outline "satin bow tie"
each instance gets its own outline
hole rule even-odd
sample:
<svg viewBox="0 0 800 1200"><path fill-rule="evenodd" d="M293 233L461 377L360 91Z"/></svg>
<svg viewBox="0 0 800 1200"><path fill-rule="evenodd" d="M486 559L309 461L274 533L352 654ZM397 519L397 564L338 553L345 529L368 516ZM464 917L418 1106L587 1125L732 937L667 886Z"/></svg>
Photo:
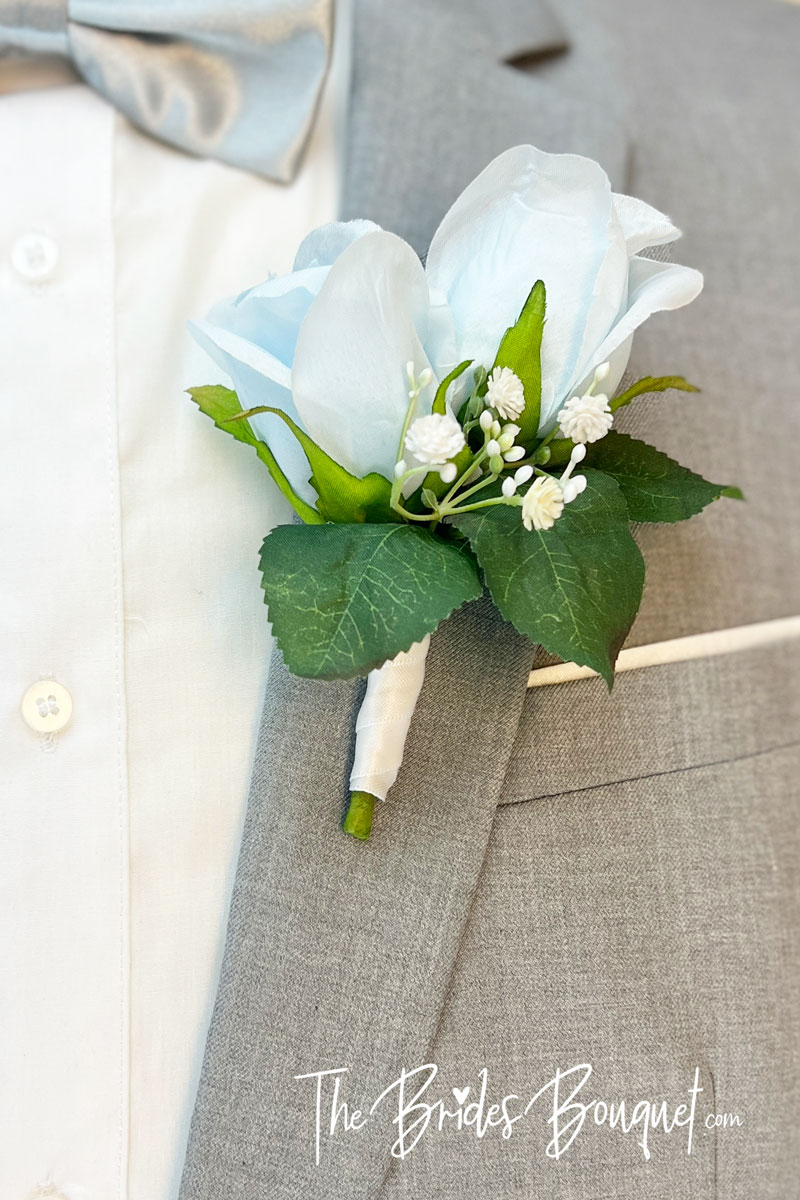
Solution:
<svg viewBox="0 0 800 1200"><path fill-rule="evenodd" d="M67 57L86 81L145 131L193 154L212 157L287 183L297 170L314 117L330 53L333 0L131 0L0 0L0 54L10 50Z"/></svg>

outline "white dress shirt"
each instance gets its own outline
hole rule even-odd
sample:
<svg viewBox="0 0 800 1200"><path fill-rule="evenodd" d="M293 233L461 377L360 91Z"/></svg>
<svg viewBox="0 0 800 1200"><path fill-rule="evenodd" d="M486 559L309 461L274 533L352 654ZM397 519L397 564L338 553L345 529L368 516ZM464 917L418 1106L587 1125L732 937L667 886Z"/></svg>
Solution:
<svg viewBox="0 0 800 1200"><path fill-rule="evenodd" d="M0 95L0 524L0 889L0 1200L167 1200L175 1195L215 986L270 645L257 568L261 540L287 512L255 455L217 431L182 392L189 385L217 381L221 376L189 338L185 324L221 297L289 268L304 234L337 214L349 48L343 14L326 93L306 160L294 185L281 187L216 163L195 160L143 136L81 83Z"/></svg>

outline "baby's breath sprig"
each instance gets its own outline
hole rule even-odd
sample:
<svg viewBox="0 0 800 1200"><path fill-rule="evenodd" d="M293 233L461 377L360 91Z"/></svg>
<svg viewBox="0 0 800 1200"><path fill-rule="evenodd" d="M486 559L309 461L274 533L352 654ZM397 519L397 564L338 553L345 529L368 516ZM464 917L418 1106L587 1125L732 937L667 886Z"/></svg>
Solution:
<svg viewBox="0 0 800 1200"><path fill-rule="evenodd" d="M508 367L495 367L489 375L483 367L475 370L473 391L461 408L462 423L449 411L415 417L420 394L433 380L427 367L417 378L412 364L408 363L409 403L394 471L390 506L407 521L427 523L433 527L452 516L498 505L518 506L526 529L550 529L566 506L584 491L588 483L584 475L573 476L574 467L586 457L586 443L596 441L610 430L613 418L606 395L594 393L609 373L609 363L599 365L586 392L567 401L553 426L530 452L516 440L522 428L507 417L519 418L524 410L524 387L518 376ZM420 497L427 511L423 513L413 512L402 502L411 482L437 472L442 483L452 485L442 497L429 486L422 486ZM565 469L559 478L542 469L550 460L550 444L557 434L575 442ZM479 429L483 436L482 444L464 458L470 436ZM476 500L477 494L501 480L499 494ZM523 497L517 491L537 476Z"/></svg>

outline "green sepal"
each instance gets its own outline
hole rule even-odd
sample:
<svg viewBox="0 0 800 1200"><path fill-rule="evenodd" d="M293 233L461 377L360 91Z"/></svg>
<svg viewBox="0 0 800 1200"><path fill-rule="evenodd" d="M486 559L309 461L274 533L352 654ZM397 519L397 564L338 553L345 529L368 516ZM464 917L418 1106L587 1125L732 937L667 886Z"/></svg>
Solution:
<svg viewBox="0 0 800 1200"><path fill-rule="evenodd" d="M544 282L539 280L534 285L526 300L517 322L506 331L501 341L493 367L508 367L518 376L523 385L525 397L525 407L520 417L514 421L521 428L517 440L521 444L529 447L534 443L538 431L541 403L541 349L546 310L546 294Z"/></svg>
<svg viewBox="0 0 800 1200"><path fill-rule="evenodd" d="M722 496L743 498L739 489L709 482L701 476L682 466L665 454L646 443L612 430L604 438L588 446L586 463L616 480L625 500L631 521L645 523L670 523L688 519Z"/></svg>
<svg viewBox="0 0 800 1200"><path fill-rule="evenodd" d="M466 360L461 363L442 380L437 389L432 408L432 412L442 415L446 413L447 409L446 398L447 392L451 384L464 373L473 360Z"/></svg>
<svg viewBox="0 0 800 1200"><path fill-rule="evenodd" d="M456 367L440 384L437 390L433 405L433 412L443 415L447 412L446 394L450 384L460 377L471 364L473 360L465 360ZM443 482L438 471L431 471L424 478L422 486L424 490L432 492L436 498L442 498L452 485ZM473 452L467 443L454 460L457 472L457 479L463 473L473 456Z"/></svg>
<svg viewBox="0 0 800 1200"><path fill-rule="evenodd" d="M665 391L671 389L679 390L689 393L697 393L701 390L681 376L656 377L648 376L639 380L626 390L615 397L608 403L612 413L628 405L635 398L641 395Z"/></svg>
<svg viewBox="0 0 800 1200"><path fill-rule="evenodd" d="M308 524L321 524L325 520L315 509L295 493L288 479L280 467L267 443L257 438L247 420L242 418L242 409L236 392L221 385L208 385L187 389L188 393L203 413L212 419L217 427L255 450L259 458L267 467L274 482L302 521Z"/></svg>
<svg viewBox="0 0 800 1200"><path fill-rule="evenodd" d="M274 633L289 670L299 676L329 679L363 676L434 630L454 609L479 596L482 590L477 568L469 549L407 524L341 524L324 526L279 525L264 541L261 553L262 584Z"/></svg>
<svg viewBox="0 0 800 1200"><path fill-rule="evenodd" d="M309 481L318 494L317 509L326 521L336 523L355 523L397 521L401 519L390 506L391 482L375 471L361 478L353 475L321 449L307 433L285 413L271 406L258 406L245 412L244 417L264 413L270 413L282 419L297 439L307 458L312 474Z"/></svg>
<svg viewBox="0 0 800 1200"><path fill-rule="evenodd" d="M625 502L616 481L596 471L587 471L588 488L566 507L549 531L528 531L523 524L519 507L502 505L456 516L453 520L469 540L500 613L535 644L540 644L550 653L596 670L611 688L616 658L639 608L644 580L644 560L631 534Z"/></svg>

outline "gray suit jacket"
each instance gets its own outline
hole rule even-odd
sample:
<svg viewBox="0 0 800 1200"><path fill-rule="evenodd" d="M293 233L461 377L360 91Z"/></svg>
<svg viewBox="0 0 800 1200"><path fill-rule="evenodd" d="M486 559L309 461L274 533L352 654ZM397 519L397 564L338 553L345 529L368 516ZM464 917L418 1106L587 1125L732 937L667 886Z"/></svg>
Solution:
<svg viewBox="0 0 800 1200"><path fill-rule="evenodd" d="M800 1160L793 1134L800 1106L790 1060L799 1032L791 997L800 979L797 949L799 653L793 646L625 676L610 701L596 680L525 694L531 649L482 602L458 613L436 635L400 778L365 846L339 834L361 684L301 682L272 665L218 994L186 1160L180 1200L238 1200L511 1197L775 1197L792 1196ZM712 477L736 477L751 497L682 526L641 530L651 581L632 641L642 642L797 613L800 540L793 449L800 409L786 404L785 381L800 378L796 332L798 255L789 227L800 180L792 90L800 11L763 0L662 0L567 0L556 16L541 1L365 0L358 6L345 216L369 216L424 248L448 204L493 155L518 141L588 154L604 163L614 183L664 208L690 232L681 258L707 269L707 294L696 310L639 334L632 365L637 374L685 371L707 390L701 400L658 397L640 406L632 424ZM599 1080L594 1096L685 1099L696 1067L701 1074L703 1115L738 1110L744 1123L727 1134L698 1124L692 1156L671 1134L648 1162L635 1142L590 1123L563 1159L548 1159L546 1118L512 1138L467 1136L449 1120L402 1161L389 1153L397 1131L388 1104L361 1130L328 1132L330 1091L324 1090L319 1164L315 1155L315 1081L295 1076L347 1067L339 1098L364 1111L401 1072L436 1062L450 1109L487 1066L500 1093L535 1091L560 1068L590 1061ZM762 485L768 447L770 489Z"/></svg>

